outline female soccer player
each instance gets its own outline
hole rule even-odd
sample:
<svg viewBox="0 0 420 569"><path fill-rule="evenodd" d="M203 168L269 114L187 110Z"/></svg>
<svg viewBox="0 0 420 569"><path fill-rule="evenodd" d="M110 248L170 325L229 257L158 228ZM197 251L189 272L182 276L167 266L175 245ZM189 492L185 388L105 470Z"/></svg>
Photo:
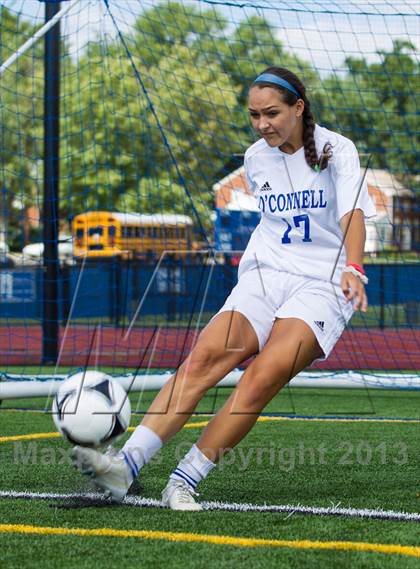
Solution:
<svg viewBox="0 0 420 569"><path fill-rule="evenodd" d="M249 110L251 122L260 139L246 151L244 160L247 182L259 205L262 220L253 233L239 266L239 280L222 308L201 333L193 350L172 378L160 391L143 420L118 454L102 454L91 449L74 447L75 462L81 471L92 476L97 486L115 499L121 500L140 470L165 443L182 428L206 392L243 361L257 354L222 408L212 419L197 442L174 470L163 493L163 503L174 510L201 510L201 505L194 499L196 485L203 480L226 452L234 448L252 428L262 410L287 382L316 359L328 356L355 310L367 311L367 300L364 285L368 282L362 265L365 239L364 218L375 214L360 167L357 151L350 139L315 124L304 84L289 70L271 66L257 77L249 90Z"/></svg>

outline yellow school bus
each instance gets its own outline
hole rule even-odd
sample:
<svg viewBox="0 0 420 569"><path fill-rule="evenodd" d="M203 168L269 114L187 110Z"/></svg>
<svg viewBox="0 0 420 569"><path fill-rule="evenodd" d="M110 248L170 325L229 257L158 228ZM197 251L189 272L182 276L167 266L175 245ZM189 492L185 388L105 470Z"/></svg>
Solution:
<svg viewBox="0 0 420 569"><path fill-rule="evenodd" d="M191 250L193 235L191 218L185 215L169 214L146 214L93 211L80 214L74 217L72 223L72 228L74 243L74 255L76 259L91 258L118 257L122 259L144 259L160 257L163 251L169 251L174 256L178 258L184 255L186 251Z"/></svg>

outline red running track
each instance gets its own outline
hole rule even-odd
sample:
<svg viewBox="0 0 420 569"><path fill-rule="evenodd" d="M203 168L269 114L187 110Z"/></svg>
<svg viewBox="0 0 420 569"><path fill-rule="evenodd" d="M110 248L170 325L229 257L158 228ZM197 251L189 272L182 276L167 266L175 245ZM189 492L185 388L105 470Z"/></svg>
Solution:
<svg viewBox="0 0 420 569"><path fill-rule="evenodd" d="M102 327L93 339L94 327L82 326L72 326L67 332L60 360L60 365L79 367L86 365L118 366L136 368L142 361L141 368L176 368L188 353L194 343L197 333L188 329L160 328L154 335L154 328L134 328L125 340L123 330L112 327ZM420 329L395 328L382 330L376 329L354 329L346 330L327 361L314 364L311 368L324 370L341 369L382 369L386 370L411 369L420 369ZM40 365L42 349L42 330L40 326L0 326L0 367L16 365ZM92 352L88 361L92 339L94 340ZM61 329L61 342L65 330ZM148 344L150 348L144 353Z"/></svg>

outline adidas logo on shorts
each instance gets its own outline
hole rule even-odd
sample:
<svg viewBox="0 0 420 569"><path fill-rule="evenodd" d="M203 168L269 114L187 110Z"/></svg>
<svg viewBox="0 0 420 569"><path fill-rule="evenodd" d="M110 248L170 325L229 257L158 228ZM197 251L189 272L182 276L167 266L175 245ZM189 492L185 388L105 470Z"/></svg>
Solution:
<svg viewBox="0 0 420 569"><path fill-rule="evenodd" d="M269 183L270 182L266 182L261 186L260 191L272 191L272 189Z"/></svg>
<svg viewBox="0 0 420 569"><path fill-rule="evenodd" d="M323 333L324 331L324 323L325 325L324 321L314 321L314 323Z"/></svg>

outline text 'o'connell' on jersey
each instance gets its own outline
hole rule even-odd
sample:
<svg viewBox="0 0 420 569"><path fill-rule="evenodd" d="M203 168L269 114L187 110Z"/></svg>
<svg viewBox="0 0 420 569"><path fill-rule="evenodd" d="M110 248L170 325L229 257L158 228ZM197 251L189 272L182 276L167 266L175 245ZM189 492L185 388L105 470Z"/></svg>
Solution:
<svg viewBox="0 0 420 569"><path fill-rule="evenodd" d="M301 209L324 208L328 205L324 195L324 190L306 190L285 194L280 194L276 195L272 194L265 194L259 197L258 204L259 209L264 213L267 212L273 213Z"/></svg>

